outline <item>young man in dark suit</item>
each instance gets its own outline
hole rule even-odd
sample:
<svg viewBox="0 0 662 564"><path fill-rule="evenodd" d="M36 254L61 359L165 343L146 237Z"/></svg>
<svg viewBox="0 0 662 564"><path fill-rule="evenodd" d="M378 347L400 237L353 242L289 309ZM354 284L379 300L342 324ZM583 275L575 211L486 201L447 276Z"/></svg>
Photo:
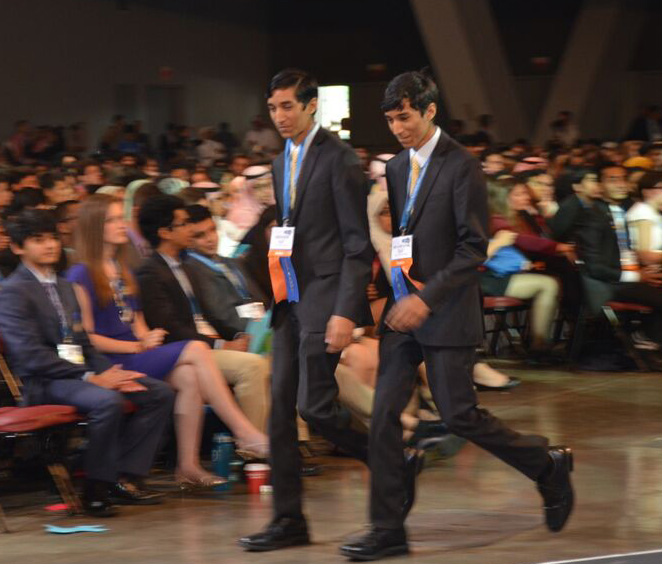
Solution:
<svg viewBox="0 0 662 564"><path fill-rule="evenodd" d="M274 519L263 532L240 539L240 545L250 551L265 551L309 543L308 531L302 508L302 491L296 422L297 410L314 429L358 459L367 462L367 437L351 429L337 405L338 388L334 375L342 350L351 343L354 328L372 324L366 290L370 279L373 254L369 236L363 173L353 150L314 122L317 105L317 81L301 70L286 70L277 74L270 83L267 102L272 121L286 142L286 149L273 163L274 188L277 204L278 227L273 227L270 263L276 304L273 313L274 340L273 345L272 406L270 420L272 479L274 491Z"/></svg>
<svg viewBox="0 0 662 564"><path fill-rule="evenodd" d="M573 494L569 476L572 466L572 454L567 447L549 447L546 437L519 435L478 405L472 379L476 345L483 339L482 307L477 268L485 261L488 238L486 188L479 162L433 123L437 110L438 89L432 80L420 72L408 72L393 79L386 90L382 105L389 127L405 150L387 163L386 173L393 229L392 263L393 291L385 309L385 319L380 346L380 361L369 446L372 477L370 504L371 530L362 538L341 548L341 554L353 559L370 560L409 552L404 522L412 503L406 499L406 487L412 475L402 456L402 430L399 417L414 387L417 365L425 360L432 395L451 433L468 439L510 464L536 482L544 500L548 528L557 532L563 527L573 506Z"/></svg>
<svg viewBox="0 0 662 564"><path fill-rule="evenodd" d="M3 284L0 293L0 332L5 343L9 362L16 375L24 382L26 401L30 404L61 404L74 406L87 417L87 435L89 440L85 463L86 483L83 499L84 510L92 516L110 516L116 513L110 501L127 504L151 504L160 502L161 495L143 488L142 481L149 471L174 404L174 393L167 384L115 366L93 348L81 324L81 315L72 286L67 280L56 276L54 269L60 255L61 247L53 214L44 210L26 210L8 225L13 252L21 257L22 264ZM134 414L125 415L126 398L138 407Z"/></svg>

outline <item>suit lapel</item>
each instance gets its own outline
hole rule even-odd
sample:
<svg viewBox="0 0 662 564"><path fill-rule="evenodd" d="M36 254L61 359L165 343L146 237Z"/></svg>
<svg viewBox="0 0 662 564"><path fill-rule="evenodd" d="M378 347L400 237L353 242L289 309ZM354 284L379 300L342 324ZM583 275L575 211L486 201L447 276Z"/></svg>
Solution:
<svg viewBox="0 0 662 564"><path fill-rule="evenodd" d="M446 149L448 141L448 137L442 131L439 139L429 159L424 177L416 200L408 228L410 232L414 227L421 214L425 202L442 168L446 158Z"/></svg>
<svg viewBox="0 0 662 564"><path fill-rule="evenodd" d="M391 214L393 228L392 229L395 236L400 236L400 229L399 227L406 200L408 170L409 166L408 149L401 153L402 156L398 156L398 161L393 162L394 171L393 169L394 184L389 195L390 204L392 209Z"/></svg>
<svg viewBox="0 0 662 564"><path fill-rule="evenodd" d="M302 201L309 181L315 167L316 162L322 150L322 144L325 140L326 133L320 128L312 141L304 158L302 169L300 172L297 184L297 191L296 195L295 206L291 213L291 217L292 223L295 223L297 217L302 206Z"/></svg>
<svg viewBox="0 0 662 564"><path fill-rule="evenodd" d="M273 178L274 194L276 202L278 222L282 225L283 196L284 160L284 151L273 160Z"/></svg>

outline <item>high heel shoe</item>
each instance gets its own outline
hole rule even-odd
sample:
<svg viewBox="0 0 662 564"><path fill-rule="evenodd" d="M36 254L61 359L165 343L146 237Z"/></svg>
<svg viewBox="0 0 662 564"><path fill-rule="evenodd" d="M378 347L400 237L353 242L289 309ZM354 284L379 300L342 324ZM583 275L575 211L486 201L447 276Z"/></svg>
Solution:
<svg viewBox="0 0 662 564"><path fill-rule="evenodd" d="M177 486L182 493L189 493L198 491L209 490L227 483L228 479L218 476L210 475L208 476L193 478L189 478L181 476L176 479Z"/></svg>

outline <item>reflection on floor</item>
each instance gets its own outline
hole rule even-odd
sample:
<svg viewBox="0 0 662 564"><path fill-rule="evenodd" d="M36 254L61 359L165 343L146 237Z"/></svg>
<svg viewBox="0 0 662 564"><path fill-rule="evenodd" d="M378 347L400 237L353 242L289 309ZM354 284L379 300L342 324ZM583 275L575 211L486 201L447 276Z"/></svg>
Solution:
<svg viewBox="0 0 662 564"><path fill-rule="evenodd" d="M391 561L430 562L450 564L533 564L662 549L662 375L658 374L610 374L511 369L504 370L524 382L510 394L482 393L480 402L518 430L547 434L554 443L570 444L575 450L576 511L566 531L553 535L543 527L540 499L531 482L470 444L452 461L439 462L424 472L419 482L418 502L408 522L413 551L411 558ZM235 543L237 536L259 530L270 518L270 494L248 495L242 487L226 495L204 495L183 498L174 493L164 506L122 509L122 516L102 522L110 528L110 532L63 536L45 534L43 525L97 524L99 520L56 516L43 511L44 496L31 496L27 508L25 496L3 498L14 534L0 536L0 563L130 564L134 563L191 564L260 562L311 563L340 562L336 547L349 536L360 531L365 522L368 473L360 464L341 458L325 458L323 475L306 479L306 508L315 544L309 547L258 555L242 553ZM653 555L654 560L626 560L622 562L662 562L662 555Z"/></svg>

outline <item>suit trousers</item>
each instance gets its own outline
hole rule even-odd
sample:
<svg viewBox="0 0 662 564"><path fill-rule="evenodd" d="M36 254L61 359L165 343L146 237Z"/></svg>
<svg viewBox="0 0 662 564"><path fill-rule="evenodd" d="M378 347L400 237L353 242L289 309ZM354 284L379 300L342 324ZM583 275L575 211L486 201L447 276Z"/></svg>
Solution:
<svg viewBox="0 0 662 564"><path fill-rule="evenodd" d="M334 374L340 355L326 353L325 333L309 332L302 330L294 309L288 304L283 304L274 322L273 351L272 400L270 419L270 442L274 507L275 517L301 518L302 514L302 484L300 475L301 463L297 437L297 410L310 427L357 459L367 463L368 436L350 428L351 417L343 417L337 402L338 388Z"/></svg>
<svg viewBox="0 0 662 564"><path fill-rule="evenodd" d="M51 380L45 387L42 403L72 405L87 417L88 448L86 453L85 466L87 478L113 483L123 474L146 476L149 472L174 406L175 393L166 383L149 378L142 378L137 381L146 387L146 391L126 394L104 388L82 380L70 379ZM125 414L125 403L128 399L138 408L133 414Z"/></svg>
<svg viewBox="0 0 662 564"><path fill-rule="evenodd" d="M370 498L370 518L374 526L386 529L400 529L404 522L402 509L405 501L405 466L400 415L408 402L415 384L417 367L423 360L426 364L428 381L433 398L451 433L468 439L534 480L542 474L548 462L548 439L535 435L522 435L510 429L486 410L478 406L471 374L475 363L475 347L434 347L421 345L413 335L388 331L383 336L380 345L380 363L369 443L369 463L372 474Z"/></svg>

